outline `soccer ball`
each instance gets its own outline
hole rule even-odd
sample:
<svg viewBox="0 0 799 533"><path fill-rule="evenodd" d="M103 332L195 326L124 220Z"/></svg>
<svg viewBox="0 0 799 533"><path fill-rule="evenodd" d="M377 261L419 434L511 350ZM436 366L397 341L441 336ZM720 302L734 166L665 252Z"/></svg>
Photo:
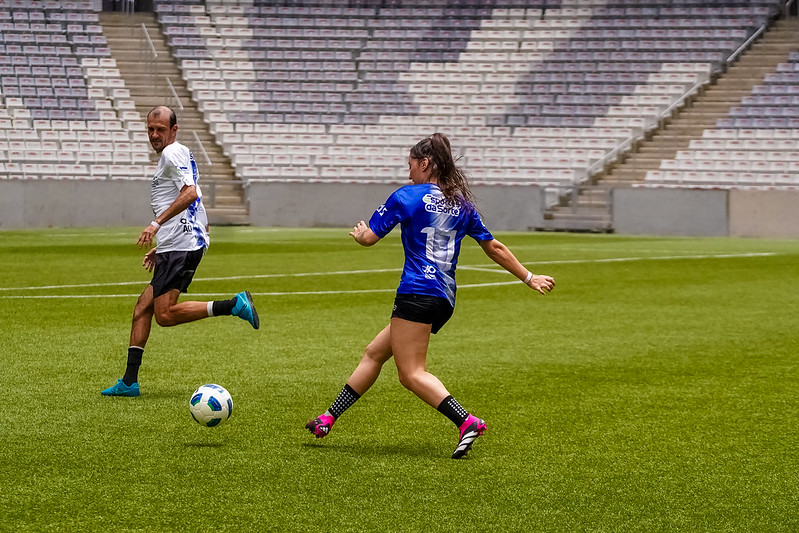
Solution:
<svg viewBox="0 0 799 533"><path fill-rule="evenodd" d="M227 420L231 416L233 407L232 397L226 389L216 384L207 384L201 386L195 390L190 399L190 412L195 421L203 426L212 427L216 426Z"/></svg>

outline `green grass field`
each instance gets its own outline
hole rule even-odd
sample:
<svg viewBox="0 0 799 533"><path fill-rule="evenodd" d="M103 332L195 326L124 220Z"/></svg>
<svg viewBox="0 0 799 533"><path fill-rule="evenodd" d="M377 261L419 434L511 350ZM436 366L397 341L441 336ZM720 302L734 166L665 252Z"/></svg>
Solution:
<svg viewBox="0 0 799 533"><path fill-rule="evenodd" d="M186 297L207 300L250 289L261 314L261 330L228 316L170 328L154 326L140 375L141 398L106 398L99 394L124 371L131 313L136 297L149 280L134 242L140 228L0 232L0 392L0 502L2 531L592 531L797 531L799 352L799 241L623 237L608 235L497 233L534 272L554 275L558 288L546 297L537 294L495 267L470 240L460 259L458 307L452 320L432 341L427 364L463 405L486 420L490 428L465 461L449 459L458 435L451 423L400 386L390 362L375 386L339 420L329 437L316 441L302 426L330 405L374 334L386 324L403 259L398 234L367 250L353 243L344 230L214 228L212 245ZM228 387L235 401L234 416L223 426L208 430L191 421L188 399L194 388L210 381Z"/></svg>

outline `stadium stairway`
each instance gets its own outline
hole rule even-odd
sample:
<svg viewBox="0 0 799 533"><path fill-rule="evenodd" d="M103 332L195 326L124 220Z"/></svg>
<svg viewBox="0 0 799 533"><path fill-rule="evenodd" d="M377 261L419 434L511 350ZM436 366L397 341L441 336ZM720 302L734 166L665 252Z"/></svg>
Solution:
<svg viewBox="0 0 799 533"><path fill-rule="evenodd" d="M678 150L687 149L692 139L701 138L703 130L715 128L718 119L727 117L731 108L740 104L742 98L750 94L755 85L762 83L767 73L774 72L778 64L787 60L791 51L799 50L799 18L789 18L775 21L771 27L722 74L692 102L680 109L656 131L650 134L617 163L611 166L603 173L593 176L591 182L545 214L545 230L612 231L610 192L613 188L643 183L647 171L659 168L661 160L674 158Z"/></svg>
<svg viewBox="0 0 799 533"><path fill-rule="evenodd" d="M703 130L716 128L716 120L728 116L731 108L740 104L742 98L752 93L752 88L761 83L767 74L776 70L777 64L787 61L789 54L799 48L799 19L790 18L776 21L765 33L763 37L755 43L691 104L681 110L660 129L639 145L638 149L626 155L623 163L612 169L604 176L598 176L600 183L610 186L622 186L642 182L648 170L657 169L663 159L673 159L679 150L686 150L691 140L701 138Z"/></svg>
<svg viewBox="0 0 799 533"><path fill-rule="evenodd" d="M190 93L152 13L127 14L104 12L99 15L112 57L116 60L118 68L138 112L144 117L153 106L165 104L173 107L178 115L178 140L189 147L193 152L199 168L204 199L211 224L220 225L249 225L249 219L244 190L241 181L236 178L229 159L217 144ZM150 46L145 37L142 25L146 28L157 55L153 57ZM176 102L169 83L173 86L180 103Z"/></svg>

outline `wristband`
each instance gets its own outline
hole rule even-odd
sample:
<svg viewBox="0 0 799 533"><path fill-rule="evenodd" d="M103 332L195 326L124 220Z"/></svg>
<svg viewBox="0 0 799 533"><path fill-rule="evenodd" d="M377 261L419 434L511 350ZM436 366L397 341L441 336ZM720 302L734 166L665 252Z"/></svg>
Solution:
<svg viewBox="0 0 799 533"><path fill-rule="evenodd" d="M528 271L527 275L524 281L524 284L528 285L534 275L532 273Z"/></svg>
<svg viewBox="0 0 799 533"><path fill-rule="evenodd" d="M161 225L154 220L149 224L155 227L156 229L160 229Z"/></svg>

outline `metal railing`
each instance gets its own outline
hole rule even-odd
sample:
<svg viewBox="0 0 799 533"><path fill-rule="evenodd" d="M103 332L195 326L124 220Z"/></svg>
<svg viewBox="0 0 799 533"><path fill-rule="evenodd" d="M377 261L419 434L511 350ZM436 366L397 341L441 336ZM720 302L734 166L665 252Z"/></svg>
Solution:
<svg viewBox="0 0 799 533"><path fill-rule="evenodd" d="M207 152L196 131L192 131L193 136L196 144L198 148L203 155L205 162L208 166L212 165L212 161L209 156Z"/></svg>
<svg viewBox="0 0 799 533"><path fill-rule="evenodd" d="M214 180L203 180L201 174L201 181L203 190L207 192L207 194L204 199L205 206L211 208L216 207L216 199L217 193L216 188L217 182ZM207 152L196 131L192 131L192 134L196 149L191 151L195 153L195 162L197 162L197 152L201 153L206 166L205 169L209 170L213 164Z"/></svg>
<svg viewBox="0 0 799 533"><path fill-rule="evenodd" d="M753 34L730 55L725 61L724 69L726 70L728 68L729 64L736 60L739 55L750 46L752 42L758 38L761 34L765 32L767 25L765 24L759 27Z"/></svg>
<svg viewBox="0 0 799 533"><path fill-rule="evenodd" d="M794 3L794 0L789 0L784 3L781 15L784 18L788 18L792 15L791 11Z"/></svg>
<svg viewBox="0 0 799 533"><path fill-rule="evenodd" d="M156 88L158 63L158 54L154 44L144 23L143 22L140 26L141 31L139 48L141 61L147 66L147 73L149 85Z"/></svg>
<svg viewBox="0 0 799 533"><path fill-rule="evenodd" d="M594 185L580 185L576 186L558 185L541 187L542 191L539 208L544 217L542 229L565 229L595 231L611 231L613 200L613 188ZM570 221L555 221L557 213L571 215ZM579 217L573 217L579 213L583 214Z"/></svg>
<svg viewBox="0 0 799 533"><path fill-rule="evenodd" d="M145 24L142 22L141 27L143 34L143 39L148 43L152 58L157 58L158 56L157 51L147 29ZM142 47L143 51L145 49Z"/></svg>
<svg viewBox="0 0 799 533"><path fill-rule="evenodd" d="M587 177L582 180L575 182L575 186L579 186L588 181L594 176L600 173L610 165L615 162L632 148L640 136L636 135L631 135L611 150L603 157L592 164L587 170ZM702 87L708 83L708 80L700 80L682 94L670 105L663 110L657 118L657 125L654 129L649 131L661 131L663 128L667 119L673 116L675 110L685 105L689 98L695 94L699 93Z"/></svg>
<svg viewBox="0 0 799 533"><path fill-rule="evenodd" d="M149 84L158 93L166 93L165 104L180 112L184 111L185 107L173 83L168 75L160 75L158 67L158 52L145 24L141 23L140 28L140 52L142 61L148 65ZM186 143L194 154L202 158L194 161L200 166L201 175L214 164L196 131L191 131L190 138ZM213 180L201 181L204 190L206 207L215 207L216 191L216 184Z"/></svg>
<svg viewBox="0 0 799 533"><path fill-rule="evenodd" d="M593 184L592 178L605 170L631 150L641 136L633 134L619 144L602 157L589 166L586 174L575 175L573 184L547 188L548 192L545 196L545 212L557 207L575 213L578 209L588 207L607 207L611 209L612 200L611 187ZM698 81L687 89L658 115L655 128L646 132L661 131L665 126L666 120L672 117L675 111L689 102L691 97L700 93L703 87L709 83L708 78Z"/></svg>
<svg viewBox="0 0 799 533"><path fill-rule="evenodd" d="M711 82L709 79L707 80L701 80L696 82L692 87L687 90L661 113L658 120L659 127L661 129L665 120L672 117L675 110L685 105L689 97L701 93L701 88Z"/></svg>
<svg viewBox="0 0 799 533"><path fill-rule="evenodd" d="M184 107L173 85L169 76L164 76L167 86L171 95L170 97L167 97L167 103L177 107L179 111L183 111Z"/></svg>

